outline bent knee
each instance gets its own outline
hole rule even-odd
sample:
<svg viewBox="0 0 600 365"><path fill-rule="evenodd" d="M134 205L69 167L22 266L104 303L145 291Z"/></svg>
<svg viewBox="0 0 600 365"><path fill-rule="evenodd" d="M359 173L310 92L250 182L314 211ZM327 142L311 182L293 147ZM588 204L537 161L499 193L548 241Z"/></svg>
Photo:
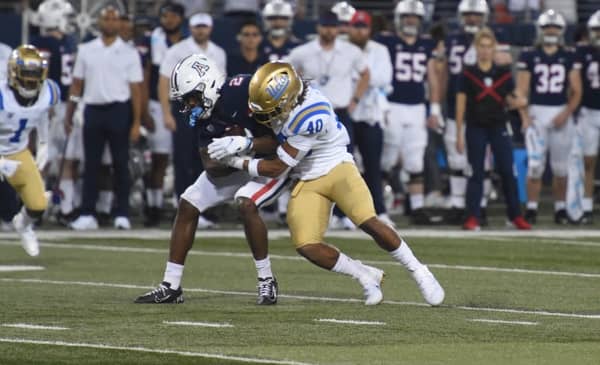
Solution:
<svg viewBox="0 0 600 365"><path fill-rule="evenodd" d="M236 201L238 205L239 211L242 216L257 214L258 214L258 209L256 205L253 200L252 200L248 198L240 197L236 199Z"/></svg>

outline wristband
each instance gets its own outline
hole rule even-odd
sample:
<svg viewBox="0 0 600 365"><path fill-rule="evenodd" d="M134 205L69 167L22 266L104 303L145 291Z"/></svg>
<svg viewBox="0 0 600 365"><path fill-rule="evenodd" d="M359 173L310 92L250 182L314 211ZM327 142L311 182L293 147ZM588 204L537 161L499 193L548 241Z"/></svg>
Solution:
<svg viewBox="0 0 600 365"><path fill-rule="evenodd" d="M441 114L441 105L438 103L431 103L430 108L430 114L433 115L440 116Z"/></svg>
<svg viewBox="0 0 600 365"><path fill-rule="evenodd" d="M250 159L247 167L249 175L253 177L258 177L260 176L258 172L258 164L261 159Z"/></svg>

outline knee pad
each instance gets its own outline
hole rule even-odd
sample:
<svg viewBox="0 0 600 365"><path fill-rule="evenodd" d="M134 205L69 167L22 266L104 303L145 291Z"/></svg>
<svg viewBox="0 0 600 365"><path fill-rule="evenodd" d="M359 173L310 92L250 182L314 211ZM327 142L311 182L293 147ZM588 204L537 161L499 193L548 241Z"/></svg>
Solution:
<svg viewBox="0 0 600 365"><path fill-rule="evenodd" d="M544 171L545 165L545 159L537 156L528 156L528 165L527 176L531 178L538 179L542 177Z"/></svg>

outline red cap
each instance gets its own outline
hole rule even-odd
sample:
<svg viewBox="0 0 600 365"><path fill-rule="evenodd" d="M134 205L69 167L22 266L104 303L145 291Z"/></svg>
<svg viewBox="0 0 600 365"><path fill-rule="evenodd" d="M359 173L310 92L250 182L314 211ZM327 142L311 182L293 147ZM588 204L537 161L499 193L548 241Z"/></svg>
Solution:
<svg viewBox="0 0 600 365"><path fill-rule="evenodd" d="M370 27L371 25L371 17L368 12L360 10L355 12L350 22L350 25L352 25L356 26L361 25Z"/></svg>

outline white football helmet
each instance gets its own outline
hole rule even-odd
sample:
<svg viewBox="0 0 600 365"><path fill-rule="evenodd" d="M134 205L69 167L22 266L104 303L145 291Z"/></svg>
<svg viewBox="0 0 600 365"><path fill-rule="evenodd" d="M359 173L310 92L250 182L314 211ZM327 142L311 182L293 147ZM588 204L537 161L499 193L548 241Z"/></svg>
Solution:
<svg viewBox="0 0 600 365"><path fill-rule="evenodd" d="M396 6L394 12L394 20L395 26L397 31L409 36L416 36L419 32L420 26L422 21L425 16L425 8L423 2L418 0L401 0ZM403 17L407 15L414 15L418 16L421 20L418 26L405 24L403 18Z"/></svg>
<svg viewBox="0 0 600 365"><path fill-rule="evenodd" d="M566 22L563 16L559 13L552 9L549 9L541 14L538 18L536 23L537 31L537 43L545 45L558 45L564 43L564 33L566 26ZM551 34L553 35L545 34L543 29L547 27L555 27L560 28L560 33L557 35Z"/></svg>
<svg viewBox="0 0 600 365"><path fill-rule="evenodd" d="M459 19L463 30L467 33L473 34L478 32L487 22L489 14L489 8L486 0L461 0L458 7ZM479 25L475 25L467 24L464 18L464 16L468 14L479 14L483 16L483 22Z"/></svg>
<svg viewBox="0 0 600 365"><path fill-rule="evenodd" d="M600 10L598 10L590 17L587 23L590 44L596 47L600 47Z"/></svg>
<svg viewBox="0 0 600 365"><path fill-rule="evenodd" d="M32 17L31 22L35 25L40 27L43 33L49 30L56 29L63 33L70 33L74 31L73 20L75 13L71 4L66 0L44 0L39 6L37 12Z"/></svg>
<svg viewBox="0 0 600 365"><path fill-rule="evenodd" d="M331 9L332 12L336 14L340 23L350 23L353 16L356 11L357 10L346 1L342 1L336 3Z"/></svg>
<svg viewBox="0 0 600 365"><path fill-rule="evenodd" d="M178 101L184 105L183 113L191 112L190 119L190 124L194 126L196 119L206 119L210 116L215 105L220 95L220 90L225 81L226 77L225 73L221 70L215 62L203 55L197 54L193 54L183 59L176 65L171 74L170 83L170 99Z"/></svg>
<svg viewBox="0 0 600 365"><path fill-rule="evenodd" d="M293 22L294 12L292 4L284 0L272 0L267 2L262 11L262 17L265 30L267 32L273 37L283 37L291 33L292 26ZM277 21L272 18L286 18L285 25L281 26L273 24Z"/></svg>

